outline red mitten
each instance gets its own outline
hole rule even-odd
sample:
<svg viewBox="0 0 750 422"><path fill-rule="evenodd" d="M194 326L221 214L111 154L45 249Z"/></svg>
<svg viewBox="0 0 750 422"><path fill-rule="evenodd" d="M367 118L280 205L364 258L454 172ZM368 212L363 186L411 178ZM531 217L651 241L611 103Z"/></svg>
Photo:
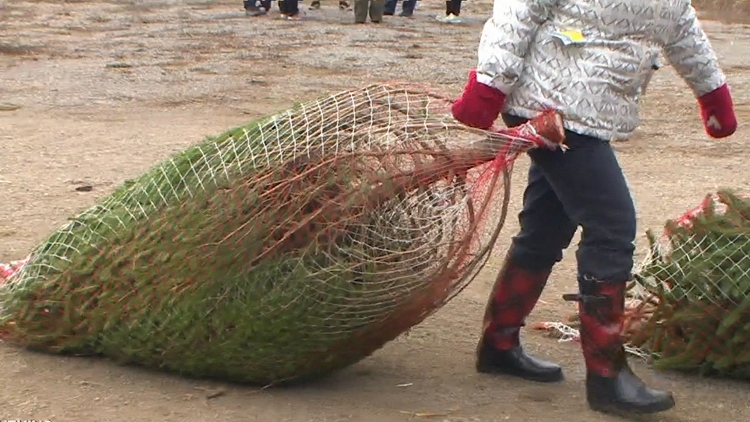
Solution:
<svg viewBox="0 0 750 422"><path fill-rule="evenodd" d="M730 136L736 131L737 123L733 108L733 103L728 86L725 84L715 90L698 98L702 118L706 132L710 136L714 138L721 138Z"/></svg>
<svg viewBox="0 0 750 422"><path fill-rule="evenodd" d="M489 129L494 123L501 111L506 95L499 90L481 83L477 81L477 77L476 70L472 70L469 74L469 79L466 85L462 96L453 103L452 108L452 114L455 119L468 126L481 129Z"/></svg>

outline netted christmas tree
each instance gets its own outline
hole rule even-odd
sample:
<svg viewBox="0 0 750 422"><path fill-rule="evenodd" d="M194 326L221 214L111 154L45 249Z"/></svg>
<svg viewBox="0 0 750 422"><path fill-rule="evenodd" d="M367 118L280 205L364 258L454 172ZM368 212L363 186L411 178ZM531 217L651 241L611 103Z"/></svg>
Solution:
<svg viewBox="0 0 750 422"><path fill-rule="evenodd" d="M634 280L629 284L622 332L628 352L648 360L657 368L696 372L704 375L750 379L750 196L738 195L729 190L722 190L706 197L700 206L673 220L669 220L660 235L648 230L649 253L634 275ZM536 324L535 328L547 331L564 341L579 340L579 318L577 312L563 322L544 322Z"/></svg>
<svg viewBox="0 0 750 422"><path fill-rule="evenodd" d="M632 318L626 327L625 333L632 346L645 349L654 356L653 365L663 369L696 370L703 374L750 379L750 199L735 194L728 190L721 190L717 194L707 196L702 205L679 219L668 222L662 236L649 232L650 248L649 258L639 271L632 292L636 300L631 309Z"/></svg>
<svg viewBox="0 0 750 422"><path fill-rule="evenodd" d="M0 287L0 331L4 340L35 349L58 353L107 356L121 361L197 376L260 384L280 383L320 376L364 358L426 318L462 289L483 266L505 220L513 160L522 152L540 145L553 146L563 138L560 116L550 112L519 128L499 132L470 129L451 119L446 98L406 87L377 85L329 96L229 131L163 161L138 179L127 182L98 204L76 216L32 251L28 261Z"/></svg>

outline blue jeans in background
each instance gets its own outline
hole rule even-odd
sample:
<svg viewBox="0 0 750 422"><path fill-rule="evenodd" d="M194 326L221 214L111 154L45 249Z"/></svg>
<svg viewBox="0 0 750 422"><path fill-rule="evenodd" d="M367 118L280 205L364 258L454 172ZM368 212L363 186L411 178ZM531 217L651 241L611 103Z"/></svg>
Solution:
<svg viewBox="0 0 750 422"><path fill-rule="evenodd" d="M406 16L404 17L412 16L414 12L416 6L417 0L403 0L401 16ZM397 6L399 0L387 0L385 7L385 15L395 15L396 10Z"/></svg>

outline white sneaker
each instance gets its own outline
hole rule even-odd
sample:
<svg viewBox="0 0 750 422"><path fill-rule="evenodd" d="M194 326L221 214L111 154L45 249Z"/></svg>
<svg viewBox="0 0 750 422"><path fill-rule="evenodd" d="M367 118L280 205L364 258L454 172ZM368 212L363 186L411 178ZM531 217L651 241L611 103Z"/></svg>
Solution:
<svg viewBox="0 0 750 422"><path fill-rule="evenodd" d="M439 23L440 22L446 23L451 22L451 20L456 18L456 14L455 16L452 12L449 16L439 15L435 16L435 19L437 19Z"/></svg>
<svg viewBox="0 0 750 422"><path fill-rule="evenodd" d="M438 15L437 20L443 23L461 23L462 21L460 17L455 15L451 13L452 14L450 14L446 16L439 16Z"/></svg>

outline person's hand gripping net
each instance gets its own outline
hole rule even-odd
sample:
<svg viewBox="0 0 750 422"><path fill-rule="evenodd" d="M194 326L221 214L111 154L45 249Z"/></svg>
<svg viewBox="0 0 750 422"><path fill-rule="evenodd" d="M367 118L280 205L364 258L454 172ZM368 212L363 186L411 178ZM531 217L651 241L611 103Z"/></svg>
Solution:
<svg viewBox="0 0 750 422"><path fill-rule="evenodd" d="M453 104L451 110L454 118L465 125L475 128L499 133L505 136L517 136L532 140L539 147L553 149L564 148L564 132L562 128L562 116L554 110L547 110L541 113L530 122L513 129L500 128L494 125L502 109L506 96L503 92L478 81L476 69L469 73L468 81L461 96Z"/></svg>

